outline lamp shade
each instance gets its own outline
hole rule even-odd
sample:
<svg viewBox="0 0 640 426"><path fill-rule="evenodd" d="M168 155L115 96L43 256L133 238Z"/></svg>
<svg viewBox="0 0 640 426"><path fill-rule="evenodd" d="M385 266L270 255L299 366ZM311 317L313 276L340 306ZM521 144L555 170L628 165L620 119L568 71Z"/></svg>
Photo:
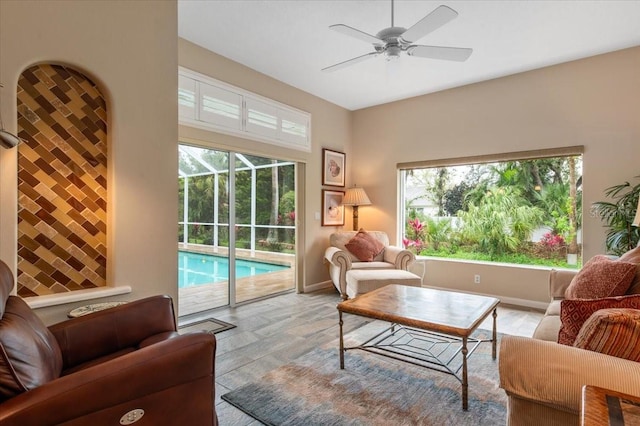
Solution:
<svg viewBox="0 0 640 426"><path fill-rule="evenodd" d="M357 206L370 205L372 204L366 193L363 188L359 187L355 187L347 189L342 201L342 204L348 206Z"/></svg>
<svg viewBox="0 0 640 426"><path fill-rule="evenodd" d="M640 200L639 198L638 205L635 217L632 223L633 226L640 227Z"/></svg>

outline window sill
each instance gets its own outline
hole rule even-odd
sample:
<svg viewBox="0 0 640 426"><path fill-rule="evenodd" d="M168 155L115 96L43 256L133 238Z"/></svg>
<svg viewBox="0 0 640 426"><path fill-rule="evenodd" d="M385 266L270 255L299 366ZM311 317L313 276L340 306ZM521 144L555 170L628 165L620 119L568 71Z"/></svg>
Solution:
<svg viewBox="0 0 640 426"><path fill-rule="evenodd" d="M33 309L41 308L60 305L76 302L131 293L131 286L119 286L117 287L106 287L93 289L79 290L71 292L24 298L23 300Z"/></svg>

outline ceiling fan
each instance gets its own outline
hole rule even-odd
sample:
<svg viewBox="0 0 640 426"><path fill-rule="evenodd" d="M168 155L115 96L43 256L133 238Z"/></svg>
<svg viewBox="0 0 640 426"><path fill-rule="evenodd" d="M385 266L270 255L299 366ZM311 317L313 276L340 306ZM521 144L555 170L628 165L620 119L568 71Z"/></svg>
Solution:
<svg viewBox="0 0 640 426"><path fill-rule="evenodd" d="M403 51L409 56L463 62L472 54L473 49L467 48L415 45L414 42L441 27L458 16L457 12L447 6L441 5L408 29L394 26L394 0L391 0L391 26L380 31L374 36L349 26L342 24L331 25L329 28L338 32L373 44L375 51L344 61L322 69L325 72L331 72L380 55L385 55L387 60L394 60L399 58Z"/></svg>

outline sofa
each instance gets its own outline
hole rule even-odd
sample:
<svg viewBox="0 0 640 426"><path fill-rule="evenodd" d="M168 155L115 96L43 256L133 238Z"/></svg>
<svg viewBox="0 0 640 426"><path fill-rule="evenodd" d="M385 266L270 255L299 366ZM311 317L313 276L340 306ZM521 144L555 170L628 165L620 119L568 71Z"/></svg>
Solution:
<svg viewBox="0 0 640 426"><path fill-rule="evenodd" d="M561 304L577 272L571 271L551 271L549 282L550 304L531 338L515 336L504 336L501 342L499 357L500 386L505 390L508 398L507 425L580 425L581 396L582 387L588 384L632 395L640 395L640 362L564 344L558 343L561 329ZM635 277L625 296L610 298L616 303L638 299L630 296L640 294L640 246L628 257L636 264ZM586 321L610 310L596 310ZM601 303L602 299L585 299L584 303Z"/></svg>
<svg viewBox="0 0 640 426"><path fill-rule="evenodd" d="M399 247L391 246L387 234L381 231L366 231L362 229L358 231L339 231L331 234L328 247L325 252L324 261L328 266L331 279L334 285L344 300L355 297L360 294L391 283L417 286L421 286L422 278L408 271L409 266L415 261L415 255L410 251ZM355 237L357 241L361 237L369 239L368 243L358 248L353 247Z"/></svg>
<svg viewBox="0 0 640 426"><path fill-rule="evenodd" d="M7 265L0 260L0 424L4 426L45 425L115 425L122 424L153 425L218 425L214 402L214 361L216 342L214 335L202 332L182 335L177 334L172 301L169 296L153 296L69 320L47 327L20 297L11 295L14 285L14 277Z"/></svg>

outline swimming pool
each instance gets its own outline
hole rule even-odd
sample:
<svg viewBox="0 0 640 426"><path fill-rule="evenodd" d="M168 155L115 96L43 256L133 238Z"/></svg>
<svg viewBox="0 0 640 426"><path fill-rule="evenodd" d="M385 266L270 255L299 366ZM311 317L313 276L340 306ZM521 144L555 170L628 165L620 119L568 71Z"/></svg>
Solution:
<svg viewBox="0 0 640 426"><path fill-rule="evenodd" d="M178 288L190 287L224 281L228 281L229 277L229 263L228 258L219 256L182 251L178 251L179 263ZM261 274L289 269L289 266L278 265L274 264L236 259L236 278L242 278Z"/></svg>

